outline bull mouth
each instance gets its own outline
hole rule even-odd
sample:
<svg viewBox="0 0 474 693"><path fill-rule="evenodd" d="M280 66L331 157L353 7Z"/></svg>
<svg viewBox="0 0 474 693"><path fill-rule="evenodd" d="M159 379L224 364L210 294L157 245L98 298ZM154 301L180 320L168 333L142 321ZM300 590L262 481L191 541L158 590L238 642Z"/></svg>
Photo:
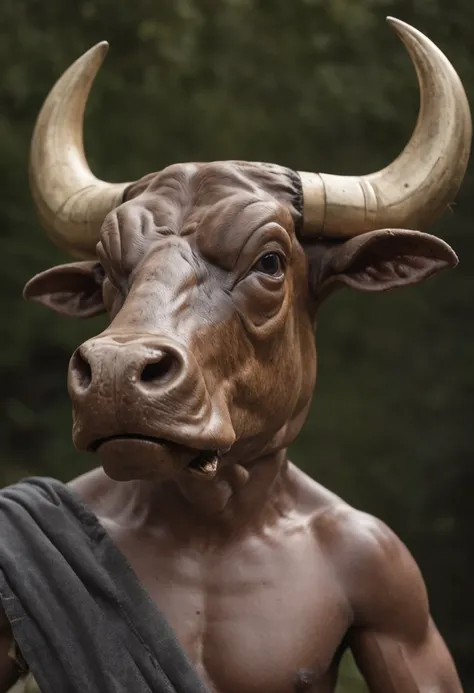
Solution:
<svg viewBox="0 0 474 693"><path fill-rule="evenodd" d="M186 471L195 475L212 478L216 475L223 452L217 449L201 450L194 450L186 446L180 445L179 447L185 450L191 458L185 467ZM95 453L99 451L102 446L113 441L128 440L136 440L164 447L169 447L177 444L162 438L135 433L122 433L100 438L95 440L88 446L88 450Z"/></svg>

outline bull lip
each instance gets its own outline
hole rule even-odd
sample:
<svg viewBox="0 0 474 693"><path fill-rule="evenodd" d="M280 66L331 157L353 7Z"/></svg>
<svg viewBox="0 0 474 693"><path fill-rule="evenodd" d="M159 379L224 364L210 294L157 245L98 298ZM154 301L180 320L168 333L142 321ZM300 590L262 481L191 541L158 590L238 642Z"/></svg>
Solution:
<svg viewBox="0 0 474 693"><path fill-rule="evenodd" d="M92 452L97 452L102 445L109 442L123 439L134 440L139 440L153 443L159 445L166 445L170 443L164 439L157 437L140 434L128 433L124 433L122 434L117 434L101 438L95 440L88 446L88 450Z"/></svg>
<svg viewBox="0 0 474 693"><path fill-rule="evenodd" d="M222 451L216 449L201 450L193 449L185 445L172 442L163 438L136 433L121 433L97 439L92 442L88 447L89 452L98 452L102 445L113 441L128 440L134 440L141 441L165 447L175 446L187 451L189 454L190 459L184 469L194 476L211 479L216 476L222 455Z"/></svg>

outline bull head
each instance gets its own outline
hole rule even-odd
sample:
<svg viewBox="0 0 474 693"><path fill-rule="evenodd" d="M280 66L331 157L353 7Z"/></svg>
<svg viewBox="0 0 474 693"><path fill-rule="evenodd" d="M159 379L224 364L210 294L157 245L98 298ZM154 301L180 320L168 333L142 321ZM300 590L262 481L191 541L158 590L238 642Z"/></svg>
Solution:
<svg viewBox="0 0 474 693"><path fill-rule="evenodd" d="M34 277L26 286L24 295L66 316L87 317L107 310L112 321L104 332L83 344L72 356L69 371L69 387L74 413L73 437L77 448L99 452L104 469L115 479L179 477L189 472L207 479L218 474L220 460L249 462L287 447L299 431L307 413L316 376L314 325L317 303L335 288L345 285L365 291L377 291L416 283L458 262L453 250L441 239L409 228L423 228L438 217L456 196L466 169L471 144L471 117L463 86L447 58L421 33L398 20L390 19L414 62L421 90L421 108L412 138L398 158L383 170L360 178L294 171L276 165L234 161L173 165L133 183L111 184L98 180L89 170L83 148L83 117L89 90L107 50L106 42L89 50L64 73L48 96L37 121L31 145L30 174L32 192L41 222L56 244L82 261L53 268Z"/></svg>

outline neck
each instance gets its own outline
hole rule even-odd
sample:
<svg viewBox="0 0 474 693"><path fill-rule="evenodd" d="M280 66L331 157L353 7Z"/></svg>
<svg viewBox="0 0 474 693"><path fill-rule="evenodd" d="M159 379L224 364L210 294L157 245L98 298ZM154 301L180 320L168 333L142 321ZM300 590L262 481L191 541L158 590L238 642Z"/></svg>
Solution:
<svg viewBox="0 0 474 693"><path fill-rule="evenodd" d="M272 523L289 508L291 500L291 485L286 450L272 455L261 457L248 466L237 463L224 464L215 479L210 481L190 477L161 483L142 481L132 482L125 491L128 498L131 520L149 526L166 523L173 532L182 533L189 537L197 534L227 536L251 527L256 528Z"/></svg>

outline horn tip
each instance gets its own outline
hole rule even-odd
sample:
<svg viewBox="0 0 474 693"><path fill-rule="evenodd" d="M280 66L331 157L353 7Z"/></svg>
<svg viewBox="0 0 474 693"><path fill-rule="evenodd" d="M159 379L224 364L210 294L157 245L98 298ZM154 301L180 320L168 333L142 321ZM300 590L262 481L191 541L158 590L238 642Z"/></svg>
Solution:
<svg viewBox="0 0 474 693"><path fill-rule="evenodd" d="M412 27L406 23L399 19L391 16L387 16L386 21L397 31L405 29L412 29Z"/></svg>
<svg viewBox="0 0 474 693"><path fill-rule="evenodd" d="M81 62L97 61L98 59L98 64L102 63L106 56L109 48L109 43L106 41L102 41L94 45L81 56L78 60Z"/></svg>
<svg viewBox="0 0 474 693"><path fill-rule="evenodd" d="M399 19L389 16L386 19L404 43L408 46L408 42L412 43L414 41L419 44L426 46L428 45L438 51L437 47L421 32L409 24Z"/></svg>
<svg viewBox="0 0 474 693"><path fill-rule="evenodd" d="M105 57L109 49L109 45L108 41L104 40L94 45L94 50L101 54L101 56Z"/></svg>

